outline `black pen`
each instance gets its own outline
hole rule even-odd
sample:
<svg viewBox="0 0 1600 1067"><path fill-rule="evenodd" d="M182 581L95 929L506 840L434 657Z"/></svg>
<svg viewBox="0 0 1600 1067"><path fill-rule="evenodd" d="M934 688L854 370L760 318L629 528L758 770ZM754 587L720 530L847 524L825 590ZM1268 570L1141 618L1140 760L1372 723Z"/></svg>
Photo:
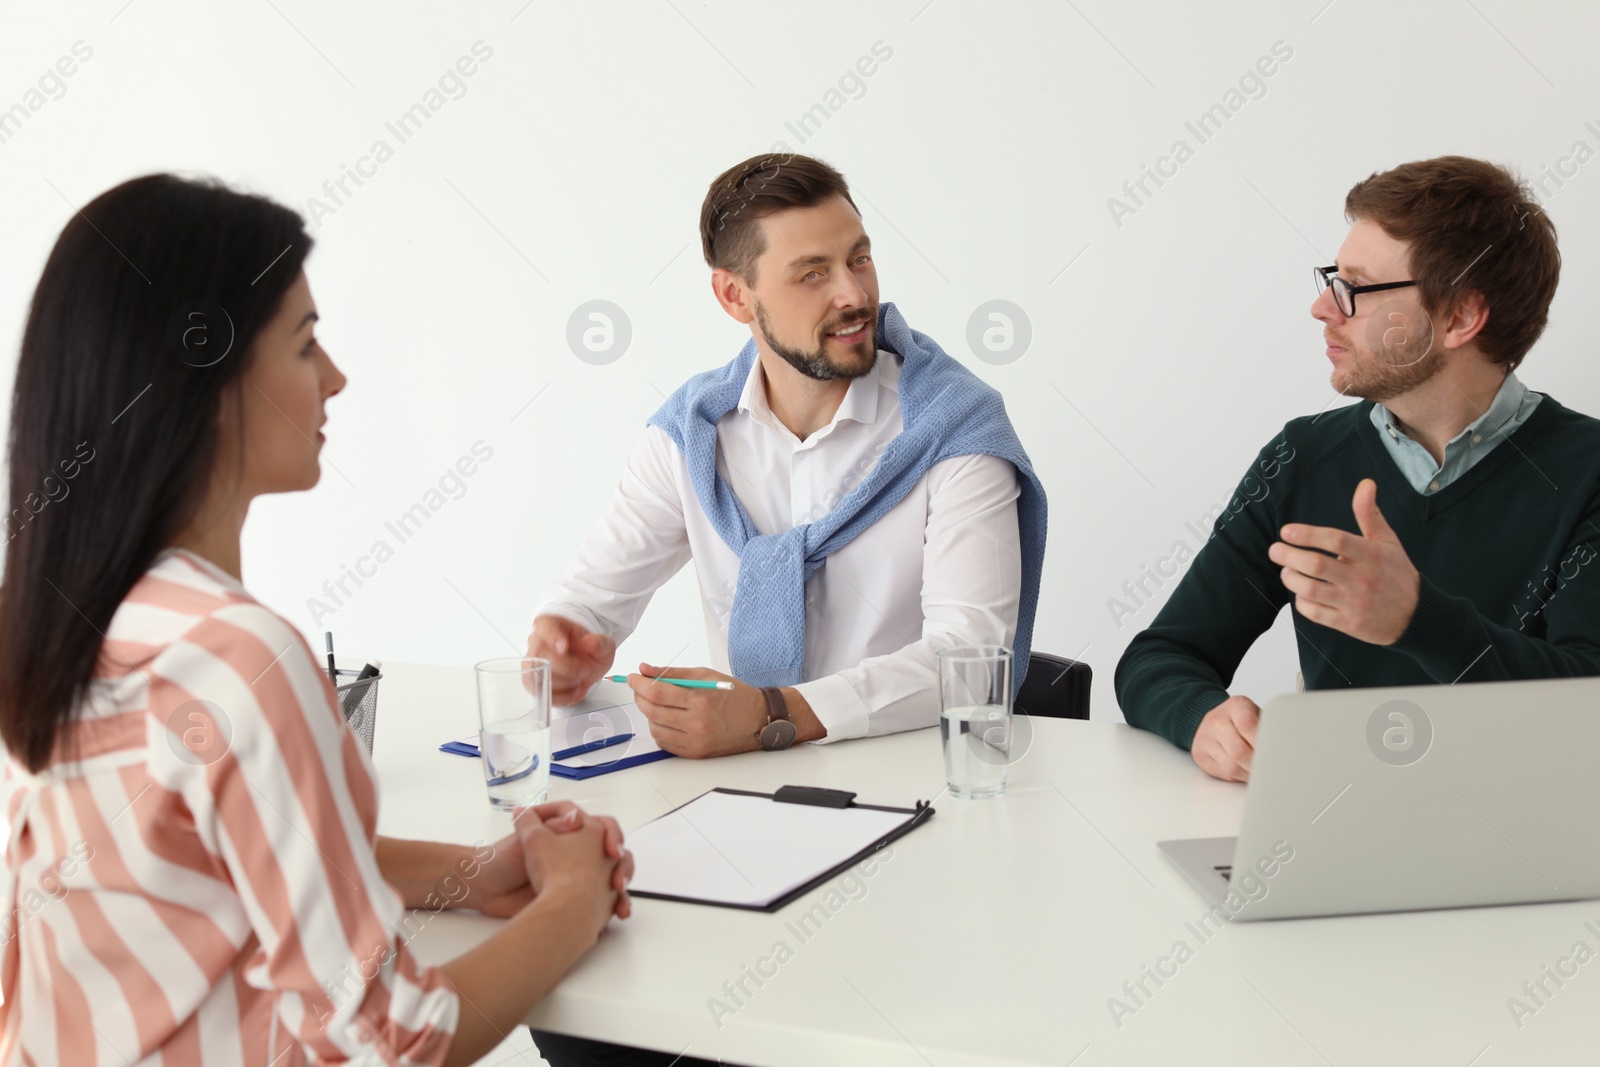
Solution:
<svg viewBox="0 0 1600 1067"><path fill-rule="evenodd" d="M337 692L338 684L332 636L330 631L325 633L327 656L327 663L328 677Z"/></svg>

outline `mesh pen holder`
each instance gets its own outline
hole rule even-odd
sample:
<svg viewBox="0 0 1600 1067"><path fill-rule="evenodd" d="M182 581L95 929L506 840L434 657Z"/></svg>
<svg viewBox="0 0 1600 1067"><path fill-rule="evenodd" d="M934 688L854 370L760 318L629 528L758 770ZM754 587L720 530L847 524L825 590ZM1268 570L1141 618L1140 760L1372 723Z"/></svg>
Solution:
<svg viewBox="0 0 1600 1067"><path fill-rule="evenodd" d="M373 751L378 695L378 684L382 676L381 672L361 681L356 680L360 672L356 670L337 669L336 675L340 680L336 690L346 722L359 739L370 757Z"/></svg>

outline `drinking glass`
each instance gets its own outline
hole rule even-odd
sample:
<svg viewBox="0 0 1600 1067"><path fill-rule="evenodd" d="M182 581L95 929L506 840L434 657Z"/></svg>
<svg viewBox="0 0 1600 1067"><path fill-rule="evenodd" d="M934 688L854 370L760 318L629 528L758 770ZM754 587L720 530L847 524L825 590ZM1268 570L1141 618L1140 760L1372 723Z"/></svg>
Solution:
<svg viewBox="0 0 1600 1067"><path fill-rule="evenodd" d="M1013 650L1003 646L961 646L936 652L940 692L940 726L947 781L952 796L975 799L1001 796L1004 792L1012 739L1012 692Z"/></svg>
<svg viewBox="0 0 1600 1067"><path fill-rule="evenodd" d="M506 810L543 803L548 792L551 745L551 685L549 661L537 658L511 657L486 660L475 665L480 725L480 749L490 804Z"/></svg>

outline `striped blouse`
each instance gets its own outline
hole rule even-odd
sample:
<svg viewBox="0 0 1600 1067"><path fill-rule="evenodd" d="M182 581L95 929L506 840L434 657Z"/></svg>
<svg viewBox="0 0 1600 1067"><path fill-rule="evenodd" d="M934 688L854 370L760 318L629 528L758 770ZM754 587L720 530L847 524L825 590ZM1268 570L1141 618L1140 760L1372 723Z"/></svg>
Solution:
<svg viewBox="0 0 1600 1067"><path fill-rule="evenodd" d="M6 779L10 833L0 897L0 1067L31 1065L290 1065L334 1063L437 1064L444 1058L457 1022L459 998L441 970L420 967L405 945L403 902L379 871L375 855L376 787L367 755L343 721L328 679L298 631L250 597L232 577L194 554L173 549L162 555L121 604L110 626L97 674L101 686L75 727L76 751L64 750L38 775L8 760Z"/></svg>

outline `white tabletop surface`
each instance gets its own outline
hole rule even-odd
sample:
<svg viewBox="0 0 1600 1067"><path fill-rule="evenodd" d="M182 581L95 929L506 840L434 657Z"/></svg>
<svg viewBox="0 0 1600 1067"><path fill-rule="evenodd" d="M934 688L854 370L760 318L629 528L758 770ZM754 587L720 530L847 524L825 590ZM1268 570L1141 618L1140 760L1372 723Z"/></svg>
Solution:
<svg viewBox="0 0 1600 1067"><path fill-rule="evenodd" d="M1209 779L1165 740L1123 725L1034 719L1031 746L1015 766L1004 798L975 802L939 796L935 818L897 843L869 877L831 881L774 915L639 898L633 918L613 925L528 1020L548 1029L742 1064L949 1067L980 1064L1457 1065L1600 1063L1600 901L1228 925L1201 940L1191 928L1207 910L1199 895L1155 849L1160 838L1230 835L1238 830L1244 788ZM633 828L715 786L769 791L788 783L851 789L861 802L908 806L941 793L944 783L937 729L705 761L671 759L584 781L553 780L551 799L571 799ZM380 782L380 834L468 843L495 839L509 831L509 818L488 808L479 761L438 752L438 744L476 731L472 670L396 665L382 678L374 758ZM423 961L443 963L491 934L498 922L474 914L445 912L429 918L410 943ZM1144 974L1182 941L1188 948L1158 985ZM797 931L798 920L819 903L827 919ZM743 979L748 996L731 999L723 985ZM1136 1010L1114 1019L1111 997ZM759 987L746 975L759 966L770 974ZM1513 1016L1510 997L1536 1010ZM1137 1002L1123 988L1144 978Z"/></svg>

